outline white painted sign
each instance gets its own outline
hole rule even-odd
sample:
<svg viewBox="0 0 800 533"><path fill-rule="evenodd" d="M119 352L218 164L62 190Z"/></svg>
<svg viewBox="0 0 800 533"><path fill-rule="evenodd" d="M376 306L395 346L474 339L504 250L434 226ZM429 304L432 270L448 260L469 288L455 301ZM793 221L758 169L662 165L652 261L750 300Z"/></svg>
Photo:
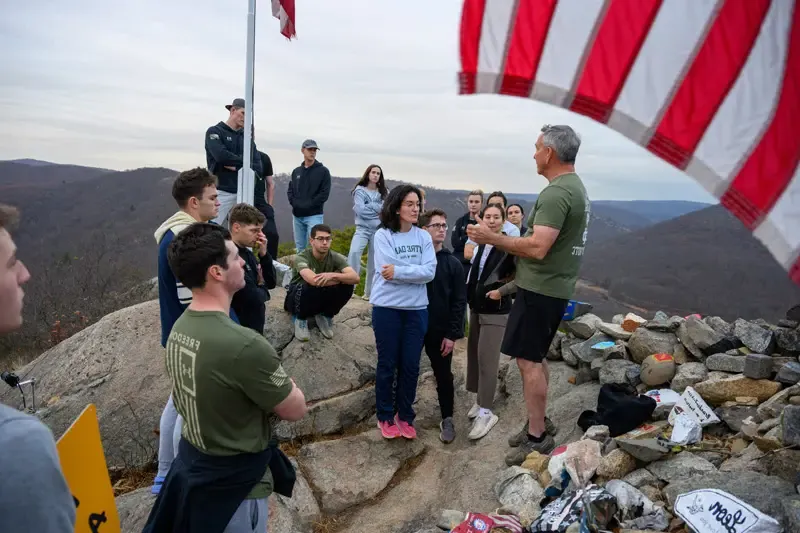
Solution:
<svg viewBox="0 0 800 533"><path fill-rule="evenodd" d="M671 425L675 426L675 417L680 414L685 413L696 419L702 427L704 427L721 421L715 414L713 410L692 387L687 387L678 402L669 414L668 420Z"/></svg>
<svg viewBox="0 0 800 533"><path fill-rule="evenodd" d="M674 507L676 514L694 531L705 533L780 533L782 529L779 523L774 519L728 493L715 489L702 489L682 494L677 497Z"/></svg>

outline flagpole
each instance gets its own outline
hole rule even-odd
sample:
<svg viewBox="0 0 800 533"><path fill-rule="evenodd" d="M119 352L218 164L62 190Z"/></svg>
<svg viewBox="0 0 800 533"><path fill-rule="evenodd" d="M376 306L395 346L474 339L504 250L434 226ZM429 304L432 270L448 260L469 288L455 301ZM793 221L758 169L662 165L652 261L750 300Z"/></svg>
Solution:
<svg viewBox="0 0 800 533"><path fill-rule="evenodd" d="M239 183L237 197L238 201L253 205L254 201L254 173L252 169L253 154L251 149L252 145L253 131L254 79L255 55L255 30L256 0L248 0L247 35L246 67L245 90L245 114L243 160L243 165L239 175Z"/></svg>

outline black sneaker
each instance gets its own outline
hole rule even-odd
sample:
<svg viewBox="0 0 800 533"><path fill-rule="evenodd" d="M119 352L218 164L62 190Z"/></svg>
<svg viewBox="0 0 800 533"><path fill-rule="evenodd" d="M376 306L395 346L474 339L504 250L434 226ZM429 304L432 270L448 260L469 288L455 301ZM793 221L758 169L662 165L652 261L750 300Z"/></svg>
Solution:
<svg viewBox="0 0 800 533"><path fill-rule="evenodd" d="M456 435L453 419L451 416L442 420L440 424L440 439L443 443L447 444L451 443L455 439Z"/></svg>
<svg viewBox="0 0 800 533"><path fill-rule="evenodd" d="M551 435L545 434L544 439L540 442L535 442L526 437L523 443L509 452L506 456L505 461L508 466L518 466L522 464L530 453L536 451L543 455L549 455L555 448L555 441Z"/></svg>

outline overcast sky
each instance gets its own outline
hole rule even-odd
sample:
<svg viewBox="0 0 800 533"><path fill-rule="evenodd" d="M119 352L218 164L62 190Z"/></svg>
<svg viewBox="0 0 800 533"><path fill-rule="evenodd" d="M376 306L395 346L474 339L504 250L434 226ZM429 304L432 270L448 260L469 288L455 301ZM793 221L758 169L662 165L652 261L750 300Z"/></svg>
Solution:
<svg viewBox="0 0 800 533"><path fill-rule="evenodd" d="M366 0L297 0L297 40L287 42L279 33L279 22L271 16L269 0L259 0L255 107L256 143L272 157L276 172L288 172L301 162L300 143L309 136L321 146L319 158L337 176L357 176L372 162L381 164L388 177L443 188L499 188L511 192L539 192L546 180L536 175L532 158L533 146L542 123L569 123L584 139L577 164L593 199L680 199L714 201L694 181L613 131L567 111L528 100L491 95L457 96L459 0L405 0L401 2ZM223 104L243 94L247 0L55 0L3 1L0 29L0 55L4 71L0 79L0 126L6 135L0 146L0 159L28 158L118 169L157 166L184 169L205 164L203 145L205 128L228 116Z"/></svg>

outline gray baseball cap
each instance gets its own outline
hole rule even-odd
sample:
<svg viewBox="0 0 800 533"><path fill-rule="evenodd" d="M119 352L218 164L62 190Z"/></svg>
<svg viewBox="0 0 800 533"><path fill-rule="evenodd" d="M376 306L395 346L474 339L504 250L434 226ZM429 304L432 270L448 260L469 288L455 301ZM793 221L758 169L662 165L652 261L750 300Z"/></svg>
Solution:
<svg viewBox="0 0 800 533"><path fill-rule="evenodd" d="M318 145L317 145L316 141L315 141L311 139L306 139L302 144L302 148L305 149L319 149Z"/></svg>
<svg viewBox="0 0 800 533"><path fill-rule="evenodd" d="M232 103L225 106L226 109L230 111L232 107L243 108L245 107L245 100L242 98L235 98L232 102Z"/></svg>

